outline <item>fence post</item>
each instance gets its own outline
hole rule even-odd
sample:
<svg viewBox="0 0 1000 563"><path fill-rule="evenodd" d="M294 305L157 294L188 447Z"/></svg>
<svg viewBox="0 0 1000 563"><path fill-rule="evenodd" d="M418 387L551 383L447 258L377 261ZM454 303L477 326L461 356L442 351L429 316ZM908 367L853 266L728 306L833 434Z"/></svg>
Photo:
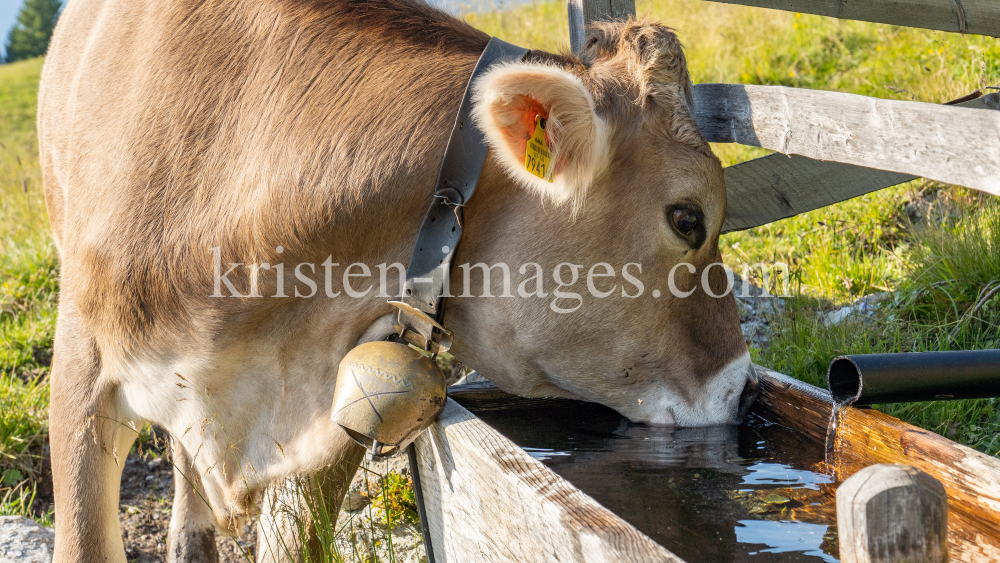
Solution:
<svg viewBox="0 0 1000 563"><path fill-rule="evenodd" d="M841 563L948 563L947 532L947 496L941 483L926 473L912 466L880 464L866 467L845 481L836 492L840 553Z"/></svg>
<svg viewBox="0 0 1000 563"><path fill-rule="evenodd" d="M567 0L571 51L578 54L582 49L585 42L585 28L594 21L605 20L627 19L636 15L635 0Z"/></svg>

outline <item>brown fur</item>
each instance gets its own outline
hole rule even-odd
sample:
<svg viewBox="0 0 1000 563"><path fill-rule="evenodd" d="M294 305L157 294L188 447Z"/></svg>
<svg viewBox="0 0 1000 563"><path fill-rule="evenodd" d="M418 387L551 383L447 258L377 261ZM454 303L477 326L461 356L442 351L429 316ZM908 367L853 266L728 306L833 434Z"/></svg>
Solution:
<svg viewBox="0 0 1000 563"><path fill-rule="evenodd" d="M365 299L317 298L213 298L212 247L219 247L224 263L324 262L407 263L465 85L488 36L415 0L262 0L257 2L72 0L60 19L44 69L39 106L39 131L48 208L62 263L62 290L52 378L52 451L57 515L56 562L124 560L116 518L118 465L143 420L163 425L180 444L175 453L211 504L212 514L192 506L192 491L185 490L171 538L203 542L205 525L228 527L259 501L262 488L280 479L356 458L358 452L328 418L338 361L389 308L373 291ZM609 124L610 160L594 178L578 217L517 186L491 158L466 213L467 230L456 263L539 262L549 271L560 261L588 264L611 259L643 263L643 280L660 279L681 259L702 267L719 258L717 239L726 207L722 170L692 123L688 77L677 40L667 29L645 21L603 26L581 58L533 52L530 59L578 76L592 96L598 115ZM532 299L451 299L444 322L456 332L455 354L515 393L589 398L610 405L636 420L657 420L653 399L637 405L636 398L673 395L698 407L698 395L719 371L745 355L733 301L697 294L688 299L588 299L578 314L560 316ZM679 201L699 204L704 210L710 239L697 250L683 245L665 222L664 207ZM274 271L261 276L260 295L275 294ZM251 279L245 273L231 276L240 293L247 294ZM291 294L295 279L286 269L286 292ZM196 548L175 545L173 554Z"/></svg>

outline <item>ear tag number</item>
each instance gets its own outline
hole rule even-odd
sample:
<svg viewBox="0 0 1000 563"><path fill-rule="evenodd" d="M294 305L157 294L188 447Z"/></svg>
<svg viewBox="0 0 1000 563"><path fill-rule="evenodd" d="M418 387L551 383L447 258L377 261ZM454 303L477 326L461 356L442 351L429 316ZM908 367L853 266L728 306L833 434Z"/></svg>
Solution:
<svg viewBox="0 0 1000 563"><path fill-rule="evenodd" d="M546 120L539 115L535 117L535 127L533 135L526 144L525 169L534 175L548 182L552 182L552 167L551 165L552 157L545 138L545 132Z"/></svg>

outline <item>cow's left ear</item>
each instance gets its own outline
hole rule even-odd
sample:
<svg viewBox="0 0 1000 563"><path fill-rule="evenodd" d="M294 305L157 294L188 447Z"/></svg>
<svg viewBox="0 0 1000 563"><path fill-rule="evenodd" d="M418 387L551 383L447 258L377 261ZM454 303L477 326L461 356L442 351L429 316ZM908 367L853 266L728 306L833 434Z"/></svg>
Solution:
<svg viewBox="0 0 1000 563"><path fill-rule="evenodd" d="M597 115L593 98L580 79L560 68L542 64L516 63L496 67L488 71L474 85L474 118L486 137L494 154L510 176L522 184L559 203L572 202L575 208L582 204L583 196L593 181L607 166L609 159L608 127L602 118ZM544 127L545 146L551 155L548 161L537 143L539 120Z"/></svg>

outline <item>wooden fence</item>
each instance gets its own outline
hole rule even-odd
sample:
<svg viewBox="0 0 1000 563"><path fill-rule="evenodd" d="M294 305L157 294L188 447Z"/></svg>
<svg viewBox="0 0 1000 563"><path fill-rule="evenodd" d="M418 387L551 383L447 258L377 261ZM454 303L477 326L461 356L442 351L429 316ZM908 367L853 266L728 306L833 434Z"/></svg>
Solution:
<svg viewBox="0 0 1000 563"><path fill-rule="evenodd" d="M733 142L766 148L782 153L748 161L726 169L729 207L723 232L755 227L921 177L1000 194L1000 113L985 110L1000 110L1000 96L992 94L955 106L883 99L843 93L783 87L728 84L698 84L694 89L697 118L705 138L711 142ZM1000 37L1000 0L711 0L727 3L811 13L834 17ZM635 15L635 0L568 0L571 47L577 53L585 42L586 26L594 21Z"/></svg>
<svg viewBox="0 0 1000 563"><path fill-rule="evenodd" d="M707 140L714 142L736 142L775 150L779 153L738 164L725 169L729 208L722 232L752 228L921 177L967 186L1000 196L1000 155L989 139L1000 141L1000 112L990 110L1000 110L1000 94L994 93L951 106L902 101L881 100L858 95L780 87L701 84L694 89L698 121Z"/></svg>

